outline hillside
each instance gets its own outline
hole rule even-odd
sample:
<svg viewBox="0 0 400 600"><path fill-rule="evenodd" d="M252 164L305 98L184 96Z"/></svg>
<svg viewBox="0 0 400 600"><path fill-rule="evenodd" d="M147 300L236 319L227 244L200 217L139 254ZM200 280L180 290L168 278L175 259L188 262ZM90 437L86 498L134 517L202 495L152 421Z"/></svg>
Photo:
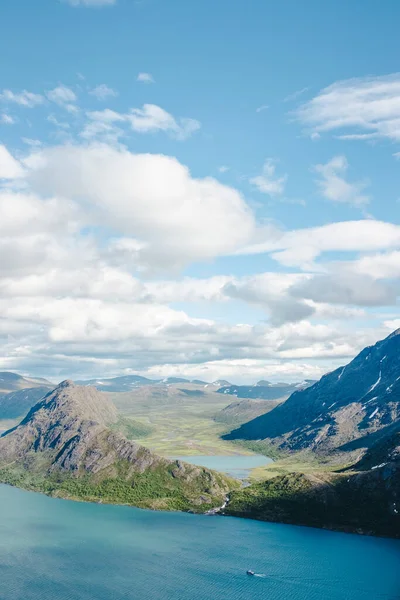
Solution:
<svg viewBox="0 0 400 600"><path fill-rule="evenodd" d="M0 420L5 419L14 419L25 415L30 409L33 406L46 394L55 386L39 386L33 388L23 389L5 394L0 396Z"/></svg>
<svg viewBox="0 0 400 600"><path fill-rule="evenodd" d="M321 454L330 454L334 451L353 453L354 458L362 455L365 450L392 433L398 427L400 416L400 329L371 347L365 348L351 363L324 376L321 380L305 390L293 393L286 402L267 414L250 421L226 436L226 439L266 440L285 450L298 450L306 448Z"/></svg>
<svg viewBox="0 0 400 600"><path fill-rule="evenodd" d="M214 419L216 422L225 424L228 426L237 426L269 412L279 405L281 401L272 401L244 399L230 404L222 409L215 415Z"/></svg>
<svg viewBox="0 0 400 600"><path fill-rule="evenodd" d="M34 406L20 424L0 437L0 481L62 497L107 502L127 503L137 506L161 509L191 510L200 512L221 504L230 486L235 485L233 481L217 473L179 461L171 461L156 455L112 429L118 420L117 409L107 396L90 387L78 386L66 380Z"/></svg>
<svg viewBox="0 0 400 600"><path fill-rule="evenodd" d="M288 383L272 383L262 380L251 386L225 385L217 390L217 393L233 395L238 398L272 400L282 400L287 398L295 391L305 389L315 383L313 380L306 380L302 382L290 384Z"/></svg>
<svg viewBox="0 0 400 600"><path fill-rule="evenodd" d="M256 483L246 488L232 492L225 514L262 520L306 525L331 529L400 538L400 519L399 515L400 493L400 463L391 463L369 471L343 474L321 473L310 474L294 473L279 476L261 483Z"/></svg>

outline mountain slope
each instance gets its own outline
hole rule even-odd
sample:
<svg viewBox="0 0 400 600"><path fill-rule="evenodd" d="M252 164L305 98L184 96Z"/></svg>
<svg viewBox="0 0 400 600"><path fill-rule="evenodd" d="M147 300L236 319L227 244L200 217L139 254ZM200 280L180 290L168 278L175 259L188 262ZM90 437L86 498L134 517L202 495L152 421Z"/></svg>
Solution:
<svg viewBox="0 0 400 600"><path fill-rule="evenodd" d="M238 386L232 385L224 386L217 390L218 393L233 395L239 398L271 400L286 399L295 391L300 389L304 389L310 386L315 382L311 380L305 380L304 382L291 384L285 383L281 383L273 384L267 381L263 380L253 385L247 386Z"/></svg>
<svg viewBox="0 0 400 600"><path fill-rule="evenodd" d="M132 504L138 506L165 509L194 510L200 512L221 504L233 480L203 468L197 467L178 461L168 461L109 428L118 420L117 410L109 399L94 388L78 386L66 380L34 406L19 426L5 433L0 439L0 481L65 497Z"/></svg>
<svg viewBox="0 0 400 600"><path fill-rule="evenodd" d="M229 515L318 527L400 538L400 463L390 463L375 469L363 472L340 474L317 473L313 474L291 473L273 478L265 482L254 484L244 489L233 491L225 513Z"/></svg>
<svg viewBox="0 0 400 600"><path fill-rule="evenodd" d="M14 419L26 414L30 409L33 406L46 394L55 386L40 386L32 388L23 389L5 394L0 396L0 419Z"/></svg>
<svg viewBox="0 0 400 600"><path fill-rule="evenodd" d="M346 366L324 376L319 382L304 390L293 393L286 402L267 414L253 420L228 435L226 439L262 439L272 442L282 449L297 450L307 448L322 453L328 454L335 450L352 451L359 454L383 437L390 433L393 427L397 427L400 417L400 329L387 338L370 347L366 348L352 361Z"/></svg>
<svg viewBox="0 0 400 600"><path fill-rule="evenodd" d="M230 404L221 410L214 416L214 420L219 423L224 423L231 426L237 426L262 415L272 410L281 403L277 400L275 401L271 400L267 402L263 400L258 400L244 399Z"/></svg>

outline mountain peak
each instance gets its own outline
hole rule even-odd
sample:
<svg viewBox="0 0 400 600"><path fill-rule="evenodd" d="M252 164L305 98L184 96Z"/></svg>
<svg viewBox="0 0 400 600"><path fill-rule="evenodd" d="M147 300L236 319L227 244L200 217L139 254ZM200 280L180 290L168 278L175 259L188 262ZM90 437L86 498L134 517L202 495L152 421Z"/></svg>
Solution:
<svg viewBox="0 0 400 600"><path fill-rule="evenodd" d="M397 336L400 336L400 328L397 329L390 334L386 339L391 339Z"/></svg>

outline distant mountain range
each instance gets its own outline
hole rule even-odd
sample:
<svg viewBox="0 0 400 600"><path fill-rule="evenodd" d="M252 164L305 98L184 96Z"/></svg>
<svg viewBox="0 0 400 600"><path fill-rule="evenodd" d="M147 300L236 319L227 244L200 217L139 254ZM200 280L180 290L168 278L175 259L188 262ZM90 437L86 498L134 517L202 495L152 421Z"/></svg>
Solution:
<svg viewBox="0 0 400 600"><path fill-rule="evenodd" d="M0 481L29 489L67 498L127 504L154 509L204 511L222 504L226 494L235 482L223 475L179 461L172 461L156 455L142 446L129 440L111 427L117 423L117 410L109 398L92 387L79 386L69 381L64 381L33 407L20 424L0 437Z"/></svg>
<svg viewBox="0 0 400 600"><path fill-rule="evenodd" d="M46 379L29 377L25 377L12 372L0 372L0 395L6 394L10 392L14 392L23 389L42 387L54 387L54 385Z"/></svg>

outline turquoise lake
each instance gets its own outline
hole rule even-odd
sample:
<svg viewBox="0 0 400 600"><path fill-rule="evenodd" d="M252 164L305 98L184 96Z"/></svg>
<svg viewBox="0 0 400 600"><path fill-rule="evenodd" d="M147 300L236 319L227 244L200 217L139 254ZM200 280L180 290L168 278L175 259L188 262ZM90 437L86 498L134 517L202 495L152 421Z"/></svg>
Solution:
<svg viewBox="0 0 400 600"><path fill-rule="evenodd" d="M233 477L240 479L245 479L249 476L251 469L262 466L272 462L270 458L260 455L195 455L191 456L173 456L172 459L177 459L225 473Z"/></svg>
<svg viewBox="0 0 400 600"><path fill-rule="evenodd" d="M216 516L212 517L175 513L159 513L123 507L68 502L0 485L0 600L265 600L398 600L400 596L400 541L329 532L314 529ZM244 572L250 568L267 577L248 577Z"/></svg>

